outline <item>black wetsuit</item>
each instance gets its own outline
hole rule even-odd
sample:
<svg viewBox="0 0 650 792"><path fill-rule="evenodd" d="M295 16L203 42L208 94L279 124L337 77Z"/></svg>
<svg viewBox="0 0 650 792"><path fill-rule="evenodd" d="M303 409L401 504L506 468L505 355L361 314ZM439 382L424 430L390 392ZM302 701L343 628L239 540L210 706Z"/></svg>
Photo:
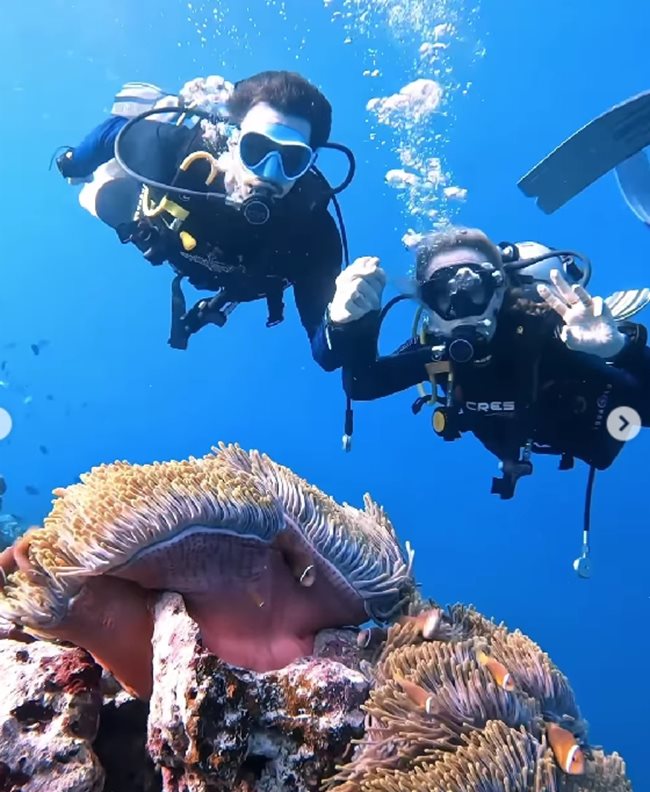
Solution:
<svg viewBox="0 0 650 792"><path fill-rule="evenodd" d="M481 361L452 366L452 394L445 410L450 430L473 433L487 449L505 462L517 460L520 449L530 440L532 452L562 455L567 467L575 457L598 469L608 468L624 444L610 435L606 426L607 415L618 406L630 406L640 414L643 426L650 426L650 350L646 345L645 327L630 323L619 326L626 332L626 347L609 363L596 356L569 350L555 332L562 321L549 312L543 318L509 310L499 317L496 332ZM358 353L355 361L344 368L345 390L353 400L373 400L430 380L425 365L434 362L432 351L443 339L428 338L426 345L413 338L393 354L378 358L369 351L376 348L377 322L365 317L366 340L363 346L355 342ZM437 377L443 402L450 397L447 376Z"/></svg>
<svg viewBox="0 0 650 792"><path fill-rule="evenodd" d="M283 320L283 290L292 285L297 309L310 341L313 357L323 369L330 371L342 366L346 346L336 346L336 333L331 339L326 332L325 311L335 292L335 280L342 268L342 243L336 224L328 209L330 195L324 180L311 171L296 183L288 195L274 204L271 218L265 225L251 225L238 210L220 200L191 197L184 199L173 193L168 196L190 213L179 230L171 233L159 219L123 224L118 231L123 241L135 243L153 264L169 261L180 278L185 276L195 288L223 293L223 302L237 303L266 298L269 326ZM121 143L121 154L130 168L151 180L201 192L224 191L222 174L207 188L205 182L210 167L206 161L197 161L185 172L179 172L179 165L191 151L206 150L216 156L225 148L225 140L210 150L192 128L142 121L126 132ZM188 232L197 243L193 249L184 249L178 231ZM149 235L152 224L161 236L153 246ZM164 191L151 189L151 198L155 203L165 195ZM175 331L172 323L172 346L184 346L183 339L173 339ZM178 282L173 304L183 300Z"/></svg>

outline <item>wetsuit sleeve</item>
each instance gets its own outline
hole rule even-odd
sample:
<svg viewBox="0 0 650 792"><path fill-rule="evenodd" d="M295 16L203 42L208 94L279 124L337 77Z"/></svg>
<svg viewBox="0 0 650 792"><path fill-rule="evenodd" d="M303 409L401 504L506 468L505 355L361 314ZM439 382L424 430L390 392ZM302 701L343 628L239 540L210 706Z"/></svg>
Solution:
<svg viewBox="0 0 650 792"><path fill-rule="evenodd" d="M91 175L98 167L112 159L114 155L114 144L120 129L126 124L127 119L120 116L111 116L94 128L72 151L70 155L65 157L62 164L62 173L65 178L84 178Z"/></svg>
<svg viewBox="0 0 650 792"><path fill-rule="evenodd" d="M407 389L429 379L425 366L432 361L431 349L420 345L417 341L413 340L391 355L378 357L371 361L358 360L344 368L343 381L346 392L353 400L368 401L384 397Z"/></svg>
<svg viewBox="0 0 650 792"><path fill-rule="evenodd" d="M349 356L356 341L362 342L369 335L365 326L354 328L345 334L338 333L330 326L327 315L327 307L333 298L336 286L335 281L342 268L342 245L340 236L333 217L325 210L315 215L307 230L303 254L305 263L303 272L294 282L294 295L297 309L310 341L313 359L326 371L333 371L341 367Z"/></svg>

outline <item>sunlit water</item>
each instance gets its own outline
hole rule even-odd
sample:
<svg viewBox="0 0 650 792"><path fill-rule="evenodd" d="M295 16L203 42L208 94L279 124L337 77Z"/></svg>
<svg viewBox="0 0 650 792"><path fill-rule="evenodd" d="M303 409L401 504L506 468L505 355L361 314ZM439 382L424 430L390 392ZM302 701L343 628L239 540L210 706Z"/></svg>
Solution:
<svg viewBox="0 0 650 792"><path fill-rule="evenodd" d="M395 0L322 0L332 12L332 20L341 25L346 44L364 47L368 62L364 75L372 78L382 75L390 79L393 54L376 45L377 33L387 31L397 45L406 71L413 78L390 95L373 97L365 106L373 122L373 137L379 146L388 146L396 164L386 172L386 182L397 191L406 225L403 241L409 246L415 243L423 232L448 225L458 215L458 204L466 198L467 190L454 183L453 166L445 157L445 145L451 135L458 102L471 87L471 83L462 81L457 74L466 63L483 56L485 51L475 31L480 7L461 0L412 0L406 3Z"/></svg>
<svg viewBox="0 0 650 792"><path fill-rule="evenodd" d="M0 306L0 407L10 412L9 435L0 442L0 472L7 480L0 530L6 541L29 524L40 524L50 508L52 488L74 482L90 466L118 458L141 462L203 453L219 438L264 450L338 498L356 500L368 488L387 509L401 537L414 541L417 574L425 592L444 602L463 600L533 636L570 677L590 725L592 740L624 755L637 790L649 788L643 701L650 701L647 674L637 672L650 647L643 626L649 619L646 432L597 480L594 499L594 577L577 581L570 564L580 548L584 466L559 474L555 460L541 460L512 503L503 504L488 493L496 460L470 438L446 445L431 433L429 414L411 415L412 392L356 407L354 452L340 452L342 400L339 375L326 375L314 365L291 303L285 324L266 331L264 306L243 308L224 329L209 328L180 353L166 347L170 271L150 267L79 208L76 194L46 167L58 144L75 144L109 109L114 92L127 80L149 80L172 92L197 75L219 74L231 82L266 68L294 68L321 86L332 102L336 137L357 153L358 176L341 198L354 256L377 253L391 274L406 274L412 259L402 246L433 226L455 221L482 227L493 239L531 239L584 251L593 258L595 293L648 285L648 231L622 206L613 181L607 177L554 217L546 217L518 192L515 180L551 147L608 106L648 87L642 61L647 47L646 6L631 0L622 14L598 15L586 0L511 5L494 2L396 2L340 0L240 0L155 3L151 0L91 4L46 0L37 8L14 5L0 32L6 68L0 77L7 111L3 165L5 250ZM411 316L402 319L398 307L388 320L386 350L408 338Z"/></svg>

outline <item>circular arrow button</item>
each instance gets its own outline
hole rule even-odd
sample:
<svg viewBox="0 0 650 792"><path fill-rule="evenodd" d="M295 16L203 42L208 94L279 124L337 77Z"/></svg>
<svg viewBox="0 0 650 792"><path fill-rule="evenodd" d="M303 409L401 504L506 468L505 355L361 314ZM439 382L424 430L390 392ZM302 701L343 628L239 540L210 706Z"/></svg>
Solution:
<svg viewBox="0 0 650 792"><path fill-rule="evenodd" d="M627 442L635 438L641 432L642 422L639 413L631 407L623 406L614 409L609 413L606 424L609 434L615 439L621 442Z"/></svg>

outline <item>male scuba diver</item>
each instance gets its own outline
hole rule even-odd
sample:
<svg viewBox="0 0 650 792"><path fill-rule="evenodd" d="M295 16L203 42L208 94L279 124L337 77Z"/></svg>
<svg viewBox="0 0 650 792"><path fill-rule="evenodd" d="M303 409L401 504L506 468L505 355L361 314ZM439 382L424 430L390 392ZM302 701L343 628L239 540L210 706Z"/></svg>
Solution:
<svg viewBox="0 0 650 792"><path fill-rule="evenodd" d="M650 163L644 149L650 145L650 91L646 91L617 104L582 127L565 140L519 180L518 185L526 196L536 198L538 207L547 214L553 213L605 174L613 170L621 193L627 205L640 221L650 226Z"/></svg>
<svg viewBox="0 0 650 792"><path fill-rule="evenodd" d="M350 183L355 169L353 154L344 146L329 141L333 109L325 96L302 76L288 71L265 71L232 85L219 76L191 80L176 97L146 83L128 83L117 96L110 115L75 148L67 148L56 160L60 173L72 183L85 182L80 195L80 205L117 231L120 241L134 244L153 266L169 262L176 274L172 286L172 319L169 345L184 350L191 335L207 324L223 325L238 303L266 299L269 328L284 320L283 291L292 285L298 314L310 340L313 357L326 372L341 367L346 349L328 329L326 309L334 294L336 276L341 272L342 252L348 255L344 228L336 195ZM333 190L315 164L320 150L337 149L348 157L349 169L345 182ZM216 293L187 310L181 285L184 278L197 289ZM341 232L327 208L331 200L334 204Z"/></svg>
<svg viewBox="0 0 650 792"><path fill-rule="evenodd" d="M492 492L504 499L512 498L519 478L532 473L531 454L558 454L560 470L571 468L577 458L590 466L582 557L574 565L580 576L589 576L589 507L594 471L609 468L634 430L650 425L650 354L645 327L629 322L629 305L622 292L605 301L585 291L592 270L588 259L576 253L551 249L535 242L496 245L479 229L453 228L423 237L416 249L416 270L411 292L392 299L379 314L358 307L360 289L349 283L338 289L333 302L348 307L338 318L340 322L365 327L366 341L358 344L359 328L355 332L356 358L343 366L344 384L348 399L344 444L349 444L352 427L351 400L373 400L417 385L421 394L412 407L416 414L426 405L432 405L434 433L451 442L469 431L499 459L502 477L493 479ZM378 356L377 343L381 322L393 303L413 296L419 304L411 338L392 355ZM376 259L369 274L376 289L379 263ZM422 383L431 384L428 394Z"/></svg>

